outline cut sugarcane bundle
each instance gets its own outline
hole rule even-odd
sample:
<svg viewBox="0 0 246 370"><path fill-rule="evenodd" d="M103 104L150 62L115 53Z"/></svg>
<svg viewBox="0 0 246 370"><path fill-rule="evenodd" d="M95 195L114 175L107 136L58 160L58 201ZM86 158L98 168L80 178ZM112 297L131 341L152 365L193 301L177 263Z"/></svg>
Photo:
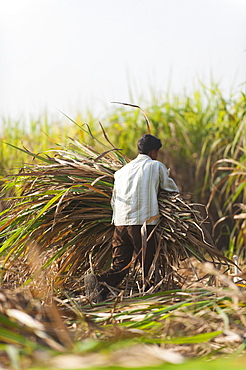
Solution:
<svg viewBox="0 0 246 370"><path fill-rule="evenodd" d="M15 176L5 179L5 190L14 189L15 195L9 200L9 207L0 215L1 235L4 241L1 250L1 255L4 259L3 280L10 282L13 277L13 266L18 265L19 273L14 273L16 282L21 283L33 280L37 270L34 265L39 259L40 269L45 270L47 278L51 277L56 287L61 288L65 286L74 289L81 286L84 274L93 267L94 271L100 271L109 266L111 253L111 241L113 230L111 222L112 213L110 202L113 186L113 178L114 172L130 161L110 143L110 147L103 145L103 152L71 139L70 146L41 155L37 155L25 149L20 149L39 160L38 164L24 168ZM211 261L215 264L226 264L231 263L216 248L207 236L199 213L194 207L179 196L164 192L159 193L159 205L161 218L156 230L157 244L156 256L149 275L154 276L154 271L163 282L169 282L179 275L177 271L182 260L186 259L190 262L193 271L196 276L196 270L192 263L192 257L201 262Z"/></svg>

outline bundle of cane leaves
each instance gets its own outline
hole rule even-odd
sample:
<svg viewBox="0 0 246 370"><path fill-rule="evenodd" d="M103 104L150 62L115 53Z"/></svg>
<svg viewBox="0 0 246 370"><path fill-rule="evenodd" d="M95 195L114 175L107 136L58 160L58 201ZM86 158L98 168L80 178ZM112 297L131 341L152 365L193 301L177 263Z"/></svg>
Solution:
<svg viewBox="0 0 246 370"><path fill-rule="evenodd" d="M62 148L38 155L30 152L26 149L21 150L39 160L38 164L21 169L19 173L6 179L5 191L9 191L11 187L15 189L16 196L8 199L10 207L0 214L0 236L4 241L0 250L0 256L5 257L2 270L5 283L19 284L30 281L38 287L38 274L40 270L46 270L46 276L50 283L55 283L55 288L80 289L84 275L89 270L101 271L110 266L111 244L113 229L111 222L112 212L110 202L112 192L114 172L130 160L119 152L109 140L104 132L107 145L100 143L95 139L95 144L103 146L103 152L98 151L84 143L71 139L68 148ZM159 196L161 219L157 229L158 247L150 275L155 271L159 273L161 280L168 282L174 280L174 276L178 276L177 269L181 260L193 256L196 260L203 262L207 261L206 255L210 256L212 262L220 263L222 261L230 262L219 253L215 247L207 242L200 222L195 210L178 196L173 196L162 191ZM196 274L195 267L191 264L194 274Z"/></svg>
<svg viewBox="0 0 246 370"><path fill-rule="evenodd" d="M175 281L184 284L186 277L182 272L181 265L184 260L188 261L189 268L191 272L188 279L193 280L192 275L198 281L208 277L208 274L199 275L195 265L199 263L211 262L219 268L224 267L224 271L228 271L231 261L222 254L216 247L212 238L204 225L205 220L195 206L187 201L183 200L180 195L161 191L158 200L160 213L161 217L156 230L157 244L157 260L159 268L159 273L163 282L166 282L166 288L172 286Z"/></svg>
<svg viewBox="0 0 246 370"><path fill-rule="evenodd" d="M89 267L89 253L91 256L93 265L97 268L102 268L107 260L110 253L112 230L111 217L112 213L110 201L113 184L113 173L125 163L126 159L112 148L100 153L85 144L81 144L75 140L71 140L69 148L65 150L50 151L47 155L36 155L25 149L26 153L46 163L25 167L17 174L6 180L5 191L12 187L19 193L14 197L8 199L10 207L1 214L1 236L4 240L1 250L1 255L5 258L4 267L9 269L17 257L22 258L22 267L27 266L27 270L22 268L19 275L14 278L24 283L30 276L30 262L34 264L33 255L42 260L43 268L51 266L54 279L59 282L82 271L86 271ZM5 273L5 277L13 278L12 273ZM34 249L38 249L38 255L30 252Z"/></svg>

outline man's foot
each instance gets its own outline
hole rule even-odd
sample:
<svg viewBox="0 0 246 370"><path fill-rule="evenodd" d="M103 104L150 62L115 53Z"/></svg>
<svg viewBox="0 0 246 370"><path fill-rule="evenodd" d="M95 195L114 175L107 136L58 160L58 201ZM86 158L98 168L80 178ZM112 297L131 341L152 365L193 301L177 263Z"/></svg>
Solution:
<svg viewBox="0 0 246 370"><path fill-rule="evenodd" d="M101 292L100 284L99 284L97 279L95 275L93 274L87 274L89 275L85 275L84 279L85 291L86 297L92 302L97 303L102 301L103 299Z"/></svg>

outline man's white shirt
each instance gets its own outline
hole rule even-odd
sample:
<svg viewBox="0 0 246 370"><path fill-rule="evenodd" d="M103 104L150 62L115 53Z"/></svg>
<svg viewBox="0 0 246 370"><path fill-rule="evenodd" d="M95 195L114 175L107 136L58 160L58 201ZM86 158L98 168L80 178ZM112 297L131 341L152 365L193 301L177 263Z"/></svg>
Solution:
<svg viewBox="0 0 246 370"><path fill-rule="evenodd" d="M129 225L141 225L152 217L159 214L158 200L157 197L159 189L162 189L171 192L179 192L178 188L173 179L169 177L168 171L165 165L159 161L153 160L147 155L143 154L139 154L136 158L116 172L114 176L115 180L111 203L113 210L113 217L112 221L116 226ZM155 219L148 223L150 225L155 225L159 219Z"/></svg>

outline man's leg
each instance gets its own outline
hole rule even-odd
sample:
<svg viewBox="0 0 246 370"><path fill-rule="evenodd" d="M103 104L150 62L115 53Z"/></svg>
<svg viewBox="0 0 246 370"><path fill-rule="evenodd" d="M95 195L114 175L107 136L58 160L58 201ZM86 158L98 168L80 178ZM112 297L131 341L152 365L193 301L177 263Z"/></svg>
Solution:
<svg viewBox="0 0 246 370"><path fill-rule="evenodd" d="M115 228L112 241L113 257L110 269L99 275L89 276L89 285L87 282L88 290L92 291L92 286L97 295L100 295L98 301L106 299L109 290L99 282L105 282L109 285L115 287L120 283L128 272L130 263L132 259L132 255L134 250L138 256L139 261L142 265L142 255L141 250L142 248L141 225L134 225L132 226L119 226ZM147 250L145 251L144 270L144 276L146 277L153 260L155 252L155 239L153 234L147 244ZM147 234L149 235L155 226L147 226Z"/></svg>
<svg viewBox="0 0 246 370"><path fill-rule="evenodd" d="M130 237L128 233L128 226L116 226L114 232L112 240L112 247L113 251L112 256L112 263L110 269L99 275L97 275L98 282L105 282L109 285L115 287L121 282L129 270L129 265L131 261L134 248Z"/></svg>
<svg viewBox="0 0 246 370"><path fill-rule="evenodd" d="M131 225L133 226L129 226L129 234L131 235L131 239L134 246L135 252L137 253L141 266L142 264L142 243L141 230L141 226L139 225ZM144 265L144 276L147 277L149 270L153 260L155 254L156 246L154 234L153 234L149 240L147 244L147 248L145 252ZM149 236L150 234L153 230L155 226L151 225L147 225L147 235Z"/></svg>

